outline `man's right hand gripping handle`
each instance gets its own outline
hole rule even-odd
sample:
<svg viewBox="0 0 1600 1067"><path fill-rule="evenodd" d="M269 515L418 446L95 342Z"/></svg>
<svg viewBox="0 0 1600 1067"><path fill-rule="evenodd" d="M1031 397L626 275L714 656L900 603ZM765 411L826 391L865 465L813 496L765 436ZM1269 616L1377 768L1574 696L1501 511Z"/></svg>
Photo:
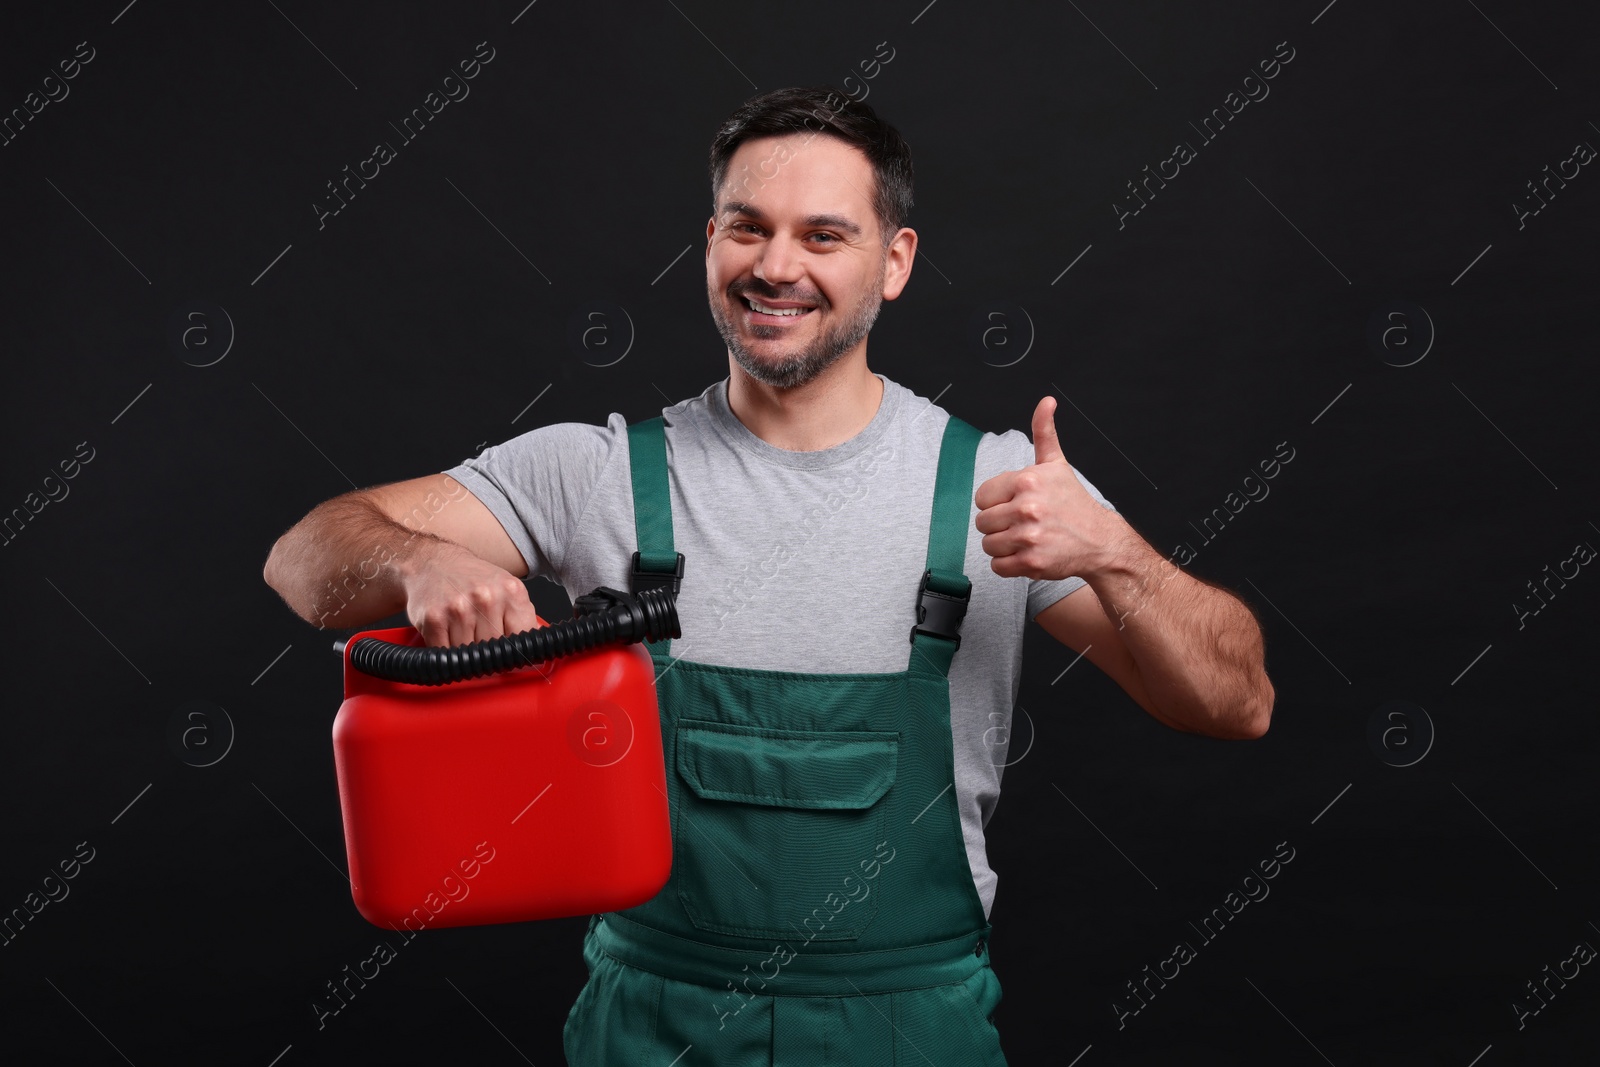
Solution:
<svg viewBox="0 0 1600 1067"><path fill-rule="evenodd" d="M528 573L527 565L495 515L460 483L446 475L434 475L342 495L317 506L273 545L263 576L299 616L322 628L359 628L402 610L428 646L451 646L527 630L539 624L521 576Z"/></svg>

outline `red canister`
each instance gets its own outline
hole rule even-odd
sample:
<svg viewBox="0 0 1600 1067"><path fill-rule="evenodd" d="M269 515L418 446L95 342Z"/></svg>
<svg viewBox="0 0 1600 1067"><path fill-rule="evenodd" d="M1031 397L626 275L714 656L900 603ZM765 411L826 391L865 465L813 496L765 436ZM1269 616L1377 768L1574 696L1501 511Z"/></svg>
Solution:
<svg viewBox="0 0 1600 1067"><path fill-rule="evenodd" d="M671 841L660 725L651 658L638 644L607 647L494 675L432 687L368 676L350 663L350 651L362 637L416 647L424 643L413 627L357 633L345 645L345 698L332 727L334 750L353 898L359 912L374 925L399 929L491 924L580 915L631 907L654 897L670 874Z"/></svg>

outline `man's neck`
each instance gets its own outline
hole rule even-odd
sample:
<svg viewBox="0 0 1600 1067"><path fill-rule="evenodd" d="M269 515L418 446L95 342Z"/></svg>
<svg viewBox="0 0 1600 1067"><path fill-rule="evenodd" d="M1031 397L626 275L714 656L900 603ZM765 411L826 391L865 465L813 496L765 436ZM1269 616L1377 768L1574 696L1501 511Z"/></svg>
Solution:
<svg viewBox="0 0 1600 1067"><path fill-rule="evenodd" d="M883 382L866 366L865 351L842 358L809 383L790 389L779 389L754 380L731 358L727 395L731 411L752 433L774 447L797 452L819 451L839 445L860 433L877 413L883 397Z"/></svg>

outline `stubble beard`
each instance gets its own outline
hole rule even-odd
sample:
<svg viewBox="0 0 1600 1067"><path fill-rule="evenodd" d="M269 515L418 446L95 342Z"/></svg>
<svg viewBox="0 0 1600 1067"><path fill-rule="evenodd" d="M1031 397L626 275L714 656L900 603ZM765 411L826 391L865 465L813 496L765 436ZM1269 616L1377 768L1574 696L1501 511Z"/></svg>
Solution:
<svg viewBox="0 0 1600 1067"><path fill-rule="evenodd" d="M748 285L719 294L709 293L709 304L717 328L738 365L754 380L775 388L790 389L810 383L869 334L881 308L883 282L886 275L887 256L881 260L876 279L850 314L825 331L807 346L772 357L759 358L743 344L737 325L729 318L726 300L743 301L743 293L748 292L758 298L787 299L774 294L760 292L760 285ZM753 336L763 340L781 337L790 327L757 325L752 327ZM812 314L820 314L825 309L820 305Z"/></svg>

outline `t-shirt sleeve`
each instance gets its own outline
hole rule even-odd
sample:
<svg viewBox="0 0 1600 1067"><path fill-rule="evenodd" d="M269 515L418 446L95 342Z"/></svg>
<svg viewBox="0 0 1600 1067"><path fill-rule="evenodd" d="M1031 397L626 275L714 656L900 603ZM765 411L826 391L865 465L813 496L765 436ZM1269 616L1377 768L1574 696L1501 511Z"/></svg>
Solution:
<svg viewBox="0 0 1600 1067"><path fill-rule="evenodd" d="M495 515L529 566L529 577L543 575L561 583L569 544L610 461L625 453L626 423L622 415L613 412L604 426L581 423L559 423L540 427L489 448L445 472L458 480Z"/></svg>
<svg viewBox="0 0 1600 1067"><path fill-rule="evenodd" d="M1059 580L1029 579L1029 590L1027 600L1027 615L1031 619L1061 599L1088 584L1082 578L1070 576ZM1017 430L1011 430L1000 436L1000 443L1003 447L1007 465L1004 469L1016 470L1034 464L1036 455L1034 447L1028 436ZM1083 473L1075 464L1073 470L1079 482L1098 503L1109 510L1116 511L1115 507Z"/></svg>

